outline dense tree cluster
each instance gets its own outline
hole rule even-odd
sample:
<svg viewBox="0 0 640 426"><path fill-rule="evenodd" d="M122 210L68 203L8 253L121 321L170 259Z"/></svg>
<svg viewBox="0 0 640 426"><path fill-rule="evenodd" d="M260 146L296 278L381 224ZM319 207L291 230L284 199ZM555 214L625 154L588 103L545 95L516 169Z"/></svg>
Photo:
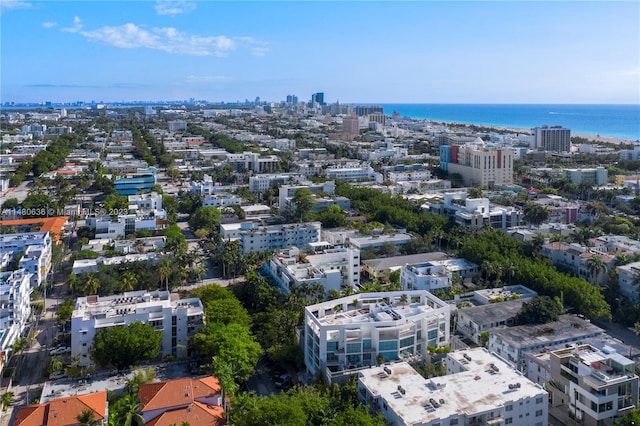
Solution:
<svg viewBox="0 0 640 426"><path fill-rule="evenodd" d="M523 303L521 311L515 316L515 323L519 325L536 324L543 324L557 320L564 310L559 298L553 299L546 296L537 296L531 300Z"/></svg>
<svg viewBox="0 0 640 426"><path fill-rule="evenodd" d="M516 239L499 230L490 229L479 234L474 238L466 239L464 245L459 253L463 257L475 263L491 262L495 264L510 266L513 281L531 288L541 295L560 298L564 304L571 306L575 311L592 318L605 317L611 317L610 307L605 300L600 288L590 284L583 279L565 274L556 270L548 260L526 256L522 244ZM504 274L504 267L500 274Z"/></svg>
<svg viewBox="0 0 640 426"><path fill-rule="evenodd" d="M135 365L141 360L152 359L159 355L162 337L161 332L156 330L150 325L140 322L134 322L126 326L111 327L100 329L96 334L94 338L91 356L94 362L102 367L110 365L115 366L118 370L122 370L130 366Z"/></svg>
<svg viewBox="0 0 640 426"><path fill-rule="evenodd" d="M365 407L358 403L356 382L352 381L346 386L336 386L329 388L318 386L307 388L296 388L278 395L260 396L244 393L232 398L229 418L236 426L260 426L270 424L275 424L285 426L345 426L349 425L370 426L385 426L385 421L381 416L371 417Z"/></svg>

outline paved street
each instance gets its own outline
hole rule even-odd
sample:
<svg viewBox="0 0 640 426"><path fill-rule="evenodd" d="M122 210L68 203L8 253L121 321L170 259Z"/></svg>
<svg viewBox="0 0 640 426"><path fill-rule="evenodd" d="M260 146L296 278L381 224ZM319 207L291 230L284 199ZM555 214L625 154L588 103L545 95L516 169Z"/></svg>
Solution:
<svg viewBox="0 0 640 426"><path fill-rule="evenodd" d="M12 424L15 415L20 407L28 405L42 388L45 380L45 370L49 361L48 348L52 345L56 329L55 312L60 301L58 291L57 287L45 301L46 305L42 315L33 326L36 334L34 339L22 355L22 365L19 378L12 384L11 388L1 390L14 392L13 406L7 411L0 414L0 426L8 426Z"/></svg>

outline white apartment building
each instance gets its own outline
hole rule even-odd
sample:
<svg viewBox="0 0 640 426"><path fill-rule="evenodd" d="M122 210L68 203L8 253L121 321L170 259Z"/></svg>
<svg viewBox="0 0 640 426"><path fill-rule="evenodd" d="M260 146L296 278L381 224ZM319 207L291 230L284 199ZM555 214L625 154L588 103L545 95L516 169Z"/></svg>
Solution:
<svg viewBox="0 0 640 426"><path fill-rule="evenodd" d="M531 426L548 426L548 393L540 386L527 379L500 358L493 355L481 347L448 354L446 359L447 375L430 379L424 378L406 362L402 362L359 371L358 394L360 399L372 409L384 416L387 424L402 426L506 425Z"/></svg>
<svg viewBox="0 0 640 426"><path fill-rule="evenodd" d="M408 264L403 266L401 270L400 282L404 289L413 290L426 290L431 292L440 289L447 289L451 287L454 273L463 278L468 278L478 274L480 269L478 265L465 259L457 258L459 259L434 260L415 264Z"/></svg>
<svg viewBox="0 0 640 426"><path fill-rule="evenodd" d="M316 248L311 254L301 254L296 246L276 254L265 264L265 270L283 290L289 291L294 287L298 287L304 284L311 284L318 283L325 288L326 293L332 290L340 291L345 288L357 289L360 283L360 250L348 248L320 248L320 243L313 243L309 245Z"/></svg>
<svg viewBox="0 0 640 426"><path fill-rule="evenodd" d="M304 250L312 243L320 241L321 222L308 222L300 223L262 226L256 223L242 223L240 228L239 237L243 253L245 255L251 251L263 252L268 251L270 252L284 250L294 246Z"/></svg>
<svg viewBox="0 0 640 426"><path fill-rule="evenodd" d="M550 352L550 384L548 388L552 396L551 404L573 415L581 425L590 426L610 425L637 407L639 378L635 373L635 362L618 353L613 349L606 346L600 350L590 345L577 345Z"/></svg>
<svg viewBox="0 0 640 426"><path fill-rule="evenodd" d="M122 256L104 257L100 257L93 259L85 259L75 260L73 264L71 274L82 274L92 272L98 272L100 264L111 265L133 262L151 262L155 263L160 257L158 253L139 253L137 254L127 254Z"/></svg>
<svg viewBox="0 0 640 426"><path fill-rule="evenodd" d="M513 207L504 207L491 204L488 198L469 198L467 192L449 192L444 194L442 201L428 202L424 205L430 212L447 216L453 218L457 224L467 227L477 227L490 226L497 229L505 229L520 225L523 217L523 213Z"/></svg>
<svg viewBox="0 0 640 426"><path fill-rule="evenodd" d="M280 158L275 155L271 155L261 156L259 153L247 152L232 154L230 153L226 155L225 163L232 166L236 171L240 172L271 173L277 171Z"/></svg>
<svg viewBox="0 0 640 426"><path fill-rule="evenodd" d="M216 207L218 208L231 206L236 205L240 205L242 202L242 198L236 195L230 193L224 192L220 192L222 193L217 193L206 196L203 201L203 206L208 207Z"/></svg>
<svg viewBox="0 0 640 426"><path fill-rule="evenodd" d="M30 274L32 287L38 287L45 281L51 267L52 255L52 240L49 232L26 232L28 233L4 234L0 234L0 255L7 253L12 257L22 253L22 256L18 263L18 269L23 269Z"/></svg>
<svg viewBox="0 0 640 426"><path fill-rule="evenodd" d="M202 329L204 313L202 304L199 298L179 299L178 295L163 291L148 292L144 290L103 297L97 295L77 298L71 321L71 357L78 357L80 366L87 366L93 364L90 355L94 337L99 330L111 327L126 325L139 321L150 325L162 332L161 351L162 357L173 356L184 358L190 355L189 339Z"/></svg>
<svg viewBox="0 0 640 426"><path fill-rule="evenodd" d="M456 332L466 337L477 345L482 345L482 340L481 335L490 330L496 328L513 326L515 323L515 318L520 311L525 300L522 299L510 300L498 303L492 303L484 305L460 309L456 310L457 316L456 325Z"/></svg>
<svg viewBox="0 0 640 426"><path fill-rule="evenodd" d="M620 293L634 303L640 303L640 283L636 282L636 278L640 275L640 262L634 262L629 264L617 267L618 277L618 281Z"/></svg>
<svg viewBox="0 0 640 426"><path fill-rule="evenodd" d="M348 181L373 181L377 183L383 183L383 175L377 172L369 165L362 165L364 166L348 167L327 167L325 171L325 177L328 179L336 179Z"/></svg>
<svg viewBox="0 0 640 426"><path fill-rule="evenodd" d="M32 291L31 280L31 275L23 269L19 269L11 272L0 272L0 352L7 351L20 336L26 324L31 313L30 295Z"/></svg>
<svg viewBox="0 0 640 426"><path fill-rule="evenodd" d="M543 352L556 345L571 344L593 337L598 337L604 335L604 330L594 325L588 321L572 315L561 315L557 321L544 324L526 325L490 330L488 348L492 352L512 363L520 370L524 370L525 366L524 353Z"/></svg>
<svg viewBox="0 0 640 426"><path fill-rule="evenodd" d="M606 185L608 182L608 170L604 167L600 166L595 168L569 169L562 169L563 175L575 185L579 185L583 183L594 185Z"/></svg>
<svg viewBox="0 0 640 426"><path fill-rule="evenodd" d="M531 147L532 149L561 152L571 152L571 142L570 129L563 128L562 126L543 126L531 129L533 137Z"/></svg>
<svg viewBox="0 0 640 426"><path fill-rule="evenodd" d="M377 356L381 355L385 361L398 360L401 356L426 353L427 346L441 347L449 344L450 306L430 293L422 291L362 293L305 307L304 350L304 357L307 370L312 374L322 374L327 377L328 371L341 371L364 366L376 365Z"/></svg>
<svg viewBox="0 0 640 426"><path fill-rule="evenodd" d="M292 180L301 180L302 176L296 173L284 173L280 174L259 174L249 177L249 191L252 193L260 193L268 190L271 186L280 185L290 182Z"/></svg>

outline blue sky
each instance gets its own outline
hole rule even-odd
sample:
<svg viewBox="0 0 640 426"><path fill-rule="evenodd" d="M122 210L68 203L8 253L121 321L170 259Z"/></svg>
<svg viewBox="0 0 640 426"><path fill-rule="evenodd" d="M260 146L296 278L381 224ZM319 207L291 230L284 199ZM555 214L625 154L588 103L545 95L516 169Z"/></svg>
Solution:
<svg viewBox="0 0 640 426"><path fill-rule="evenodd" d="M306 101L313 92L323 91L327 102L375 103L640 103L640 2L550 2L492 1L456 2L349 2L97 1L27 1L1 0L1 101L36 102L159 100L203 99L211 101L281 100L291 93Z"/></svg>

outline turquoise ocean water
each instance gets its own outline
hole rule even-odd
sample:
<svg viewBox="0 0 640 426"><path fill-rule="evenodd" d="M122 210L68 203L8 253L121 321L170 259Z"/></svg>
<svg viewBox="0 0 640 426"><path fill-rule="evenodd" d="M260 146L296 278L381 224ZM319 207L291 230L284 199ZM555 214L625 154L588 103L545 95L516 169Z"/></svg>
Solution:
<svg viewBox="0 0 640 426"><path fill-rule="evenodd" d="M417 119L426 119L436 121L506 127L520 129L528 129L544 125L554 126L558 125L571 129L572 134L596 135L620 138L632 141L640 140L640 105L586 105L554 104L377 104L382 106L386 115L391 115L395 110L402 115Z"/></svg>

